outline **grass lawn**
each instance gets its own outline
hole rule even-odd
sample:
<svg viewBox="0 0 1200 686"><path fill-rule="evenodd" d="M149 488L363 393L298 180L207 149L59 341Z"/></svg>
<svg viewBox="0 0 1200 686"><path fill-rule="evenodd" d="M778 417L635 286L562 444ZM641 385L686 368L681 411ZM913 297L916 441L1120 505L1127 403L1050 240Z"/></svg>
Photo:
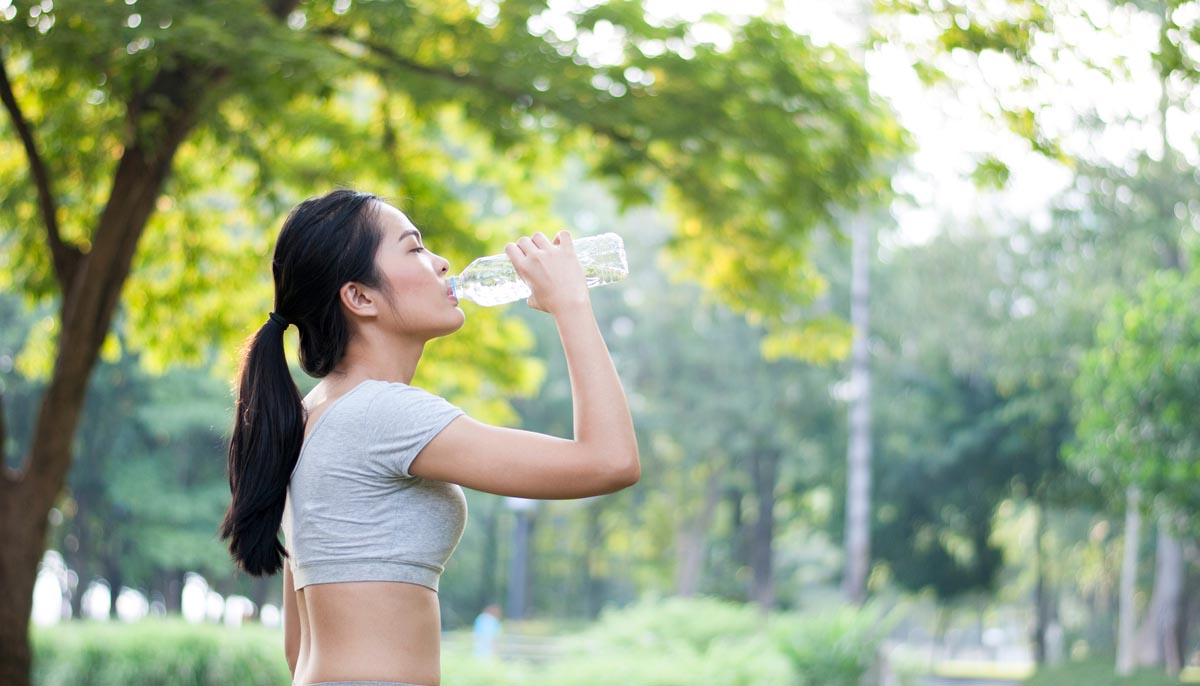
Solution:
<svg viewBox="0 0 1200 686"><path fill-rule="evenodd" d="M1061 664L1057 666L1040 669L1026 682L1026 686L1176 686L1187 683L1200 683L1200 676L1194 668L1183 673L1184 681L1169 678L1158 668L1140 670L1129 676L1123 677L1116 675L1113 659L1092 659L1085 661Z"/></svg>

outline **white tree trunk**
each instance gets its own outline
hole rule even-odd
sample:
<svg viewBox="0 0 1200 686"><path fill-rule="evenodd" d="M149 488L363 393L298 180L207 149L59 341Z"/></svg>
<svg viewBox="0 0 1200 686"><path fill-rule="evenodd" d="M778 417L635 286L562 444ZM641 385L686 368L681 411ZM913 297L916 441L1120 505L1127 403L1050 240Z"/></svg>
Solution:
<svg viewBox="0 0 1200 686"><path fill-rule="evenodd" d="M1159 523L1156 547L1156 561L1154 586L1147 615L1137 634L1135 651L1137 663L1142 666L1164 665L1168 674L1177 675L1182 668L1182 620L1181 611L1184 601L1184 579L1185 569L1182 544L1171 532L1170 517L1163 517Z"/></svg>
<svg viewBox="0 0 1200 686"><path fill-rule="evenodd" d="M1140 491L1136 486L1129 486L1126 492L1127 499L1124 538L1124 552L1120 578L1117 653L1117 674L1124 676L1131 674L1135 666L1134 651L1134 642L1136 622L1135 594L1136 590L1138 551L1140 544L1141 515L1140 510Z"/></svg>
<svg viewBox="0 0 1200 686"><path fill-rule="evenodd" d="M851 394L849 414L848 457L846 508L845 553L846 563L843 581L843 594L848 602L861 605L866 599L866 584L870 566L871 458L871 387L869 342L870 266L873 242L871 224L861 215L852 224L851 322L855 330L851 354Z"/></svg>

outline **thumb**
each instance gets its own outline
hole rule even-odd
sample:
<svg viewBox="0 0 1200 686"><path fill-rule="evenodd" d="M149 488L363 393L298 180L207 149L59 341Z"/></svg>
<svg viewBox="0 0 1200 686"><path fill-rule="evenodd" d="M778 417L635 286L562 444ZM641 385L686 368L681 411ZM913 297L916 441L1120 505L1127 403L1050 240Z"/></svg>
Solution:
<svg viewBox="0 0 1200 686"><path fill-rule="evenodd" d="M528 306L533 309L544 312L549 312L545 308L541 306L536 297L532 295L526 300Z"/></svg>

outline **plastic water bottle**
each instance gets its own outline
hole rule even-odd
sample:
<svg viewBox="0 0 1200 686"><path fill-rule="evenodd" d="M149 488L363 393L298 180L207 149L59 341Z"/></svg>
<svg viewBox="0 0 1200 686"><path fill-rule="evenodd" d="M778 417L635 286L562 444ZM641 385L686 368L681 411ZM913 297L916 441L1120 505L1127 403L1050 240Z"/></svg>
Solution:
<svg viewBox="0 0 1200 686"><path fill-rule="evenodd" d="M494 306L528 298L531 294L530 288L517 274L511 262L505 254L477 258L458 275L450 278L455 297L459 300L467 300L483 306ZM588 288L623 280L628 274L628 266L622 238L614 233L607 233L596 236L581 238L574 241L574 247L577 258L582 265Z"/></svg>

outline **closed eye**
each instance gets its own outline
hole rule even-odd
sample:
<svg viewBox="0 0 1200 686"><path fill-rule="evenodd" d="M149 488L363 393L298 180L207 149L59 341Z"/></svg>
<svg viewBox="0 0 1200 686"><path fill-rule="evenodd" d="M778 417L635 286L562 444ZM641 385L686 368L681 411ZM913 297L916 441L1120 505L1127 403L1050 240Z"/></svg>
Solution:
<svg viewBox="0 0 1200 686"><path fill-rule="evenodd" d="M409 251L412 252L423 252L426 250L424 246L419 246Z"/></svg>

